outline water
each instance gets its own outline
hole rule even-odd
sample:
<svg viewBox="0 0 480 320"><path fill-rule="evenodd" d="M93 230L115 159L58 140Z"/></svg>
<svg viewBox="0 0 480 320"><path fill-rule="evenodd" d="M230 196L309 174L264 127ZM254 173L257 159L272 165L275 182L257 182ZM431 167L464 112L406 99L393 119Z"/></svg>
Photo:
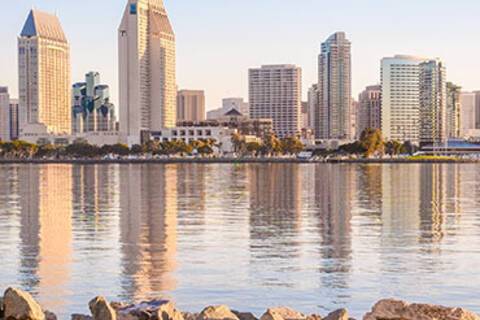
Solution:
<svg viewBox="0 0 480 320"><path fill-rule="evenodd" d="M258 316L269 306L288 305L305 312L324 313L346 305L358 318L380 298L388 297L466 307L480 313L478 301L480 248L480 166L463 164L443 165L355 165L299 164L205 165L195 164L153 165L1 165L0 173L0 289L13 285L32 292L45 307L56 312L65 319L73 312L88 313L87 302L100 293L112 300L135 301L155 297L173 298L182 311L200 311L205 305L225 303L236 309L254 311Z"/></svg>

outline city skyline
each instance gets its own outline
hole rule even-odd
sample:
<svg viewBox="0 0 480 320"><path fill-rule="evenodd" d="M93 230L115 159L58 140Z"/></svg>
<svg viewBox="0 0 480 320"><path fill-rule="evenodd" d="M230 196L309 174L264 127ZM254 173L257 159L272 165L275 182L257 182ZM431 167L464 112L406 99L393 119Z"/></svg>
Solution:
<svg viewBox="0 0 480 320"><path fill-rule="evenodd" d="M480 25L475 19L468 19L480 6L472 1L464 1L454 4L426 2L416 5L416 14L411 14L408 3L387 5L374 0L371 7L347 1L350 5L346 10L342 4L319 4L305 2L299 10L298 3L293 4L285 1L266 1L261 5L255 4L255 13L249 10L252 4L248 2L224 4L209 0L199 3L175 2L166 0L165 5L177 33L178 59L178 86L184 88L200 88L206 91L206 109L210 110L221 106L221 98L231 96L248 97L248 68L263 64L288 63L299 65L303 70L303 101L311 84L316 82L316 57L321 41L335 31L345 31L352 42L353 73L353 88L352 93L354 97L367 85L379 83L379 62L382 57L398 54L410 54L442 58L449 70L449 81L457 83L467 90L474 90L477 86L474 71L480 64L474 57L480 50L480 46L470 42L471 31ZM112 101L118 106L118 82L116 33L125 1L87 1L80 7L75 7L63 1L26 1L4 5L1 16L7 27L0 32L0 40L3 44L0 53L3 57L0 66L3 71L2 85L9 86L12 98L18 96L15 43L18 32L32 4L42 11L57 12L72 47L72 79L80 79L87 71L96 70L103 74L105 82L112 84ZM265 23L269 10L277 10L278 18L289 18L290 23L279 23L280 19ZM376 17L375 25L360 23L361 18ZM447 14L456 22L444 26L443 19ZM393 27L382 25L392 19L398 20ZM88 11L89 26L81 23ZM288 10L297 7L296 14L292 19ZM257 48L254 53L248 51L248 46ZM194 24L205 25L205 28L194 28ZM102 30L102 33L92 34L94 30ZM280 40L287 35L288 41ZM246 32L251 36L241 37ZM88 50L93 46L99 50ZM427 10L429 18L425 19ZM209 79L204 81L208 73Z"/></svg>

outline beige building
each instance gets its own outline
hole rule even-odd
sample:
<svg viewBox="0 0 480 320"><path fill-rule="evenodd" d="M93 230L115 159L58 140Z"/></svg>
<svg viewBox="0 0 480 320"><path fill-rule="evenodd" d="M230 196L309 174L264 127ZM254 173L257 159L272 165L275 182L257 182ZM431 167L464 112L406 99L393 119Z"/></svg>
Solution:
<svg viewBox="0 0 480 320"><path fill-rule="evenodd" d="M18 39L19 104L19 117L20 135L28 131L31 125L42 125L47 132L57 134L67 134L71 133L70 58L70 51L67 39L57 16L35 10L31 10Z"/></svg>
<svg viewBox="0 0 480 320"><path fill-rule="evenodd" d="M177 96L177 121L201 121L205 120L205 96L204 91L198 90L179 90Z"/></svg>
<svg viewBox="0 0 480 320"><path fill-rule="evenodd" d="M268 65L258 68L249 69L249 90L250 116L255 119L273 119L273 129L276 135L281 138L297 135L300 131L300 124L301 102L302 95L301 88L301 68L294 65Z"/></svg>
<svg viewBox="0 0 480 320"><path fill-rule="evenodd" d="M447 109L446 113L447 121L447 138L457 138L461 137L461 106L460 101L461 87L454 84L450 82L447 82Z"/></svg>
<svg viewBox="0 0 480 320"><path fill-rule="evenodd" d="M0 87L0 141L10 141L10 99L8 89L8 87Z"/></svg>
<svg viewBox="0 0 480 320"><path fill-rule="evenodd" d="M120 130L125 142L130 145L141 143L142 132L157 131L161 129L176 126L176 53L174 32L164 7L162 0L128 0L118 32L119 52L119 90Z"/></svg>
<svg viewBox="0 0 480 320"><path fill-rule="evenodd" d="M461 137L466 137L471 135L471 132L475 131L476 127L475 118L476 120L476 94L472 92L460 92L460 131Z"/></svg>
<svg viewBox="0 0 480 320"><path fill-rule="evenodd" d="M368 86L359 96L359 105L357 115L357 137L360 137L361 133L366 129L381 129L381 85L374 85L372 86Z"/></svg>

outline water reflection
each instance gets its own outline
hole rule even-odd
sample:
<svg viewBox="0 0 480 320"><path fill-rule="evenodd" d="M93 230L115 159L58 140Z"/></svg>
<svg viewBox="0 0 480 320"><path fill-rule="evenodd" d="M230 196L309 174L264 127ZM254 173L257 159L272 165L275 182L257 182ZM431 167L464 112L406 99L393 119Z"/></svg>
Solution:
<svg viewBox="0 0 480 320"><path fill-rule="evenodd" d="M218 165L182 164L178 165L114 165L110 166L30 165L0 166L0 248L2 252L15 251L4 257L4 267L0 273L0 286L17 285L34 293L46 307L64 315L70 312L85 312L87 300L97 294L105 294L111 299L138 300L165 295L176 299L182 308L195 311L205 304L227 302L238 308L260 312L267 306L286 304L311 312L347 305L358 315L369 308L374 300L387 296L465 306L478 311L471 294L480 283L480 275L474 272L480 241L478 212L480 203L473 195L479 194L478 165L293 165L286 164Z"/></svg>

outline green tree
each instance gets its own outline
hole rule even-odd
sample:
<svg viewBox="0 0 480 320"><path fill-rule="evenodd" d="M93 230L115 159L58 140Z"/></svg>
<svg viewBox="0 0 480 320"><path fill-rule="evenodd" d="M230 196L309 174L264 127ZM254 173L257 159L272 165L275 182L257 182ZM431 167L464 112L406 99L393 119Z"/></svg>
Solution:
<svg viewBox="0 0 480 320"><path fill-rule="evenodd" d="M262 145L260 143L256 142L250 142L246 144L246 150L251 154L256 155L261 151Z"/></svg>
<svg viewBox="0 0 480 320"><path fill-rule="evenodd" d="M133 155L139 155L145 152L146 149L141 145L137 144L136 144L131 147L130 152Z"/></svg>
<svg viewBox="0 0 480 320"><path fill-rule="evenodd" d="M292 154L297 154L303 151L304 150L304 146L302 142L296 137L288 137L286 138L281 140L281 148L283 152L283 153Z"/></svg>
<svg viewBox="0 0 480 320"><path fill-rule="evenodd" d="M368 158L375 154L383 155L384 151L384 143L382 134L381 130L377 129L373 129L367 128L362 133L360 138L360 142L363 148L365 149L364 156Z"/></svg>
<svg viewBox="0 0 480 320"><path fill-rule="evenodd" d="M265 136L264 141L262 147L262 153L265 155L274 155L279 153L283 151L282 150L281 141L272 133L270 133Z"/></svg>

